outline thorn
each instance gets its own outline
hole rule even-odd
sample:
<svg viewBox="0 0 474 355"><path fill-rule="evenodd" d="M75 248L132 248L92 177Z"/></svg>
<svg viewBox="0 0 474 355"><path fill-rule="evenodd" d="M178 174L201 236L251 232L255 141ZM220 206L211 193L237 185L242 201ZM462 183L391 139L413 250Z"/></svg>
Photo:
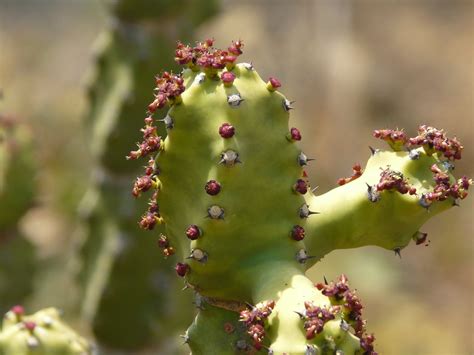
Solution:
<svg viewBox="0 0 474 355"><path fill-rule="evenodd" d="M297 311L294 311L294 313L299 314L297 315L301 318L299 319L305 319L306 318L304 314Z"/></svg>
<svg viewBox="0 0 474 355"><path fill-rule="evenodd" d="M215 205L212 205L212 206L208 208L208 217L212 219L224 219L224 209L219 206Z"/></svg>
<svg viewBox="0 0 474 355"><path fill-rule="evenodd" d="M164 119L157 120L164 123L167 129L171 129L174 128L174 122L172 118L167 114Z"/></svg>
<svg viewBox="0 0 474 355"><path fill-rule="evenodd" d="M186 258L188 259L192 259L197 261L203 263L207 262L208 256L208 254L200 249L196 248L191 251L191 254Z"/></svg>
<svg viewBox="0 0 474 355"><path fill-rule="evenodd" d="M371 155L373 155L377 153L378 151L378 149L374 149L373 147L369 146L370 152L371 150Z"/></svg>
<svg viewBox="0 0 474 355"><path fill-rule="evenodd" d="M227 97L227 101L230 107L236 108L240 106L241 102L245 101L243 100L245 99L241 98L240 94L236 93L238 94L232 94Z"/></svg>
<svg viewBox="0 0 474 355"><path fill-rule="evenodd" d="M244 68L250 71L253 71L254 69L252 62L248 63L243 63Z"/></svg>
<svg viewBox="0 0 474 355"><path fill-rule="evenodd" d="M401 260L401 248L397 247L399 248L396 248L393 250L396 256L398 256Z"/></svg>
<svg viewBox="0 0 474 355"><path fill-rule="evenodd" d="M366 182L367 188L367 196L369 200L369 201L374 203L380 200L380 193L373 187L367 183Z"/></svg>
<svg viewBox="0 0 474 355"><path fill-rule="evenodd" d="M320 187L318 186L317 186L312 189L311 190L312 194L313 193Z"/></svg>
<svg viewBox="0 0 474 355"><path fill-rule="evenodd" d="M291 101L287 99L283 99L283 106L286 112L287 110L287 112L295 108L291 105L296 101Z"/></svg>
<svg viewBox="0 0 474 355"><path fill-rule="evenodd" d="M425 194L422 194L420 200L419 199L419 204L429 212L429 209L432 203L427 199Z"/></svg>
<svg viewBox="0 0 474 355"><path fill-rule="evenodd" d="M340 326L340 327L342 330L347 332L350 328L349 324L343 319L341 319Z"/></svg>
<svg viewBox="0 0 474 355"><path fill-rule="evenodd" d="M229 149L221 153L219 164L223 164L229 167L233 166L237 163L242 163L240 159L239 160L239 155L238 153L234 151Z"/></svg>
<svg viewBox="0 0 474 355"><path fill-rule="evenodd" d="M323 276L323 278L325 285L328 285L328 282L325 276Z"/></svg>
<svg viewBox="0 0 474 355"><path fill-rule="evenodd" d="M412 160L418 160L420 156L420 152L416 150L410 150L409 153L409 158Z"/></svg>
<svg viewBox="0 0 474 355"><path fill-rule="evenodd" d="M183 335L180 335L181 338L183 338L183 345L188 344L189 342L189 336L187 333Z"/></svg>

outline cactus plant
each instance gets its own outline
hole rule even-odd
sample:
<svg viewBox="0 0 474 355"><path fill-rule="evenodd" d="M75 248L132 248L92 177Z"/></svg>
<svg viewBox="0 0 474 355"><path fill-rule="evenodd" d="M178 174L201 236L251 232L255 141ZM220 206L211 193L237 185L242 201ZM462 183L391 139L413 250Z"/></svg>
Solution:
<svg viewBox="0 0 474 355"><path fill-rule="evenodd" d="M175 269L178 276L183 277L186 287L195 291L200 311L184 337L194 354L233 354L237 352L283 354L374 354L374 335L366 333L360 300L344 275L334 282L313 284L305 275L305 271L332 250L373 245L399 252L413 240L420 245L427 237L419 229L429 218L455 205L466 196L472 181L465 177L456 180L452 174L455 161L461 158L462 144L455 138L449 139L444 131L422 125L414 139L397 130L375 130L374 136L386 141L391 149L385 151L374 149L365 168L355 165L353 176L339 180L340 186L320 196L313 195L304 167L311 161L295 144L303 137L298 129L288 127L292 102L276 90L282 85L275 77L264 82L250 63L235 64L242 51L242 41L235 41L226 51L213 48L213 40L207 40L192 47L179 43L175 60L186 67L180 75L164 71L156 80L157 86L142 130L144 139L127 157L132 160L144 157L148 162L144 175L137 178L132 191L137 196L152 190L150 207L139 222L149 230L155 225L165 225L167 234L159 237L162 245L180 251L186 258L177 262ZM163 121L167 128L166 140L159 136L155 123ZM155 110L170 107L165 117L154 117Z"/></svg>
<svg viewBox="0 0 474 355"><path fill-rule="evenodd" d="M19 221L32 205L35 193L35 167L30 133L28 127L12 116L8 115L0 115L0 312L4 312L19 300L23 300L31 293L35 266L35 253L33 244L23 237L17 226ZM12 288L11 275L15 275L15 281Z"/></svg>
<svg viewBox="0 0 474 355"><path fill-rule="evenodd" d="M47 308L39 311L32 315L26 315L23 307L18 305L11 308L4 316L2 328L0 332L0 354L5 355L85 355L92 354L92 348L87 341L78 335L67 325L61 319L60 312L54 308Z"/></svg>
<svg viewBox="0 0 474 355"><path fill-rule="evenodd" d="M162 260L156 257L156 250L150 247L149 236L137 226L137 215L146 205L146 201L135 200L128 190L129 181L141 167L135 165L135 171L122 159L128 148L137 138L139 123L129 118L142 114L147 98L147 94L153 85L153 76L157 67L166 67L174 63L163 54L174 46L174 35L190 38L192 30L215 13L217 9L217 1L190 0L170 1L157 0L149 1L121 0L111 2L109 7L113 18L113 25L100 36L96 50L97 59L89 88L90 111L87 116L88 129L92 138L91 148L95 162L93 181L80 206L82 242L80 254L80 267L79 278L82 290L80 298L82 313L92 324L94 334L101 346L117 349L137 350L154 345L163 346L169 337L165 337L163 329L179 328L184 319L177 316L170 317L176 310L193 307L185 295L174 296L181 285L163 271L170 267L171 260ZM178 10L185 6L195 10L184 14ZM150 6L154 6L158 11L149 11Z"/></svg>

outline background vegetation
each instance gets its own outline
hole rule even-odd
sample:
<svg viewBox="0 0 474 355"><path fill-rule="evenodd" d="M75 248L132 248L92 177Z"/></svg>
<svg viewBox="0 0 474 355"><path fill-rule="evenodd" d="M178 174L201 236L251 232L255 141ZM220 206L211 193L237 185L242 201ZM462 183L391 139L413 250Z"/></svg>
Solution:
<svg viewBox="0 0 474 355"><path fill-rule="evenodd" d="M367 146L380 144L370 137L374 128L402 127L412 134L421 123L443 128L464 142L465 152L457 173L474 176L474 145L472 141L474 109L474 2L467 0L414 0L410 1L374 0L349 1L339 0L243 0L222 2L220 13L195 32L195 38L214 37L218 46L225 45L232 39L242 38L245 44L243 60L251 61L263 77L276 75L283 84L282 92L295 101L294 125L302 129L304 152L317 159L308 172L321 192L335 186L338 177L350 175L352 163L365 163L369 153ZM0 0L0 85L4 97L0 104L0 112L13 114L29 124L33 133L36 160L38 195L34 206L20 222L20 230L35 247L38 264L35 276L35 288L27 303L29 310L55 305L71 310L69 314L74 324L87 334L89 326L75 316L73 303L75 292L71 261L77 241L75 237L78 204L86 189L91 169L90 138L84 129L84 118L87 111L85 84L94 60L94 40L110 24L102 2L89 0ZM474 352L473 340L473 214L474 200L472 196L461 203L463 208L450 210L424 227L431 241L428 247L412 245L403 251L401 260L392 253L374 248L334 253L315 266L311 273L314 280L331 279L345 272L364 301L370 330L377 335L377 347L381 354L470 354ZM9 275L2 282L17 288L15 275ZM150 76L150 98L154 82ZM9 207L0 205L0 214ZM156 258L162 258L157 247Z"/></svg>

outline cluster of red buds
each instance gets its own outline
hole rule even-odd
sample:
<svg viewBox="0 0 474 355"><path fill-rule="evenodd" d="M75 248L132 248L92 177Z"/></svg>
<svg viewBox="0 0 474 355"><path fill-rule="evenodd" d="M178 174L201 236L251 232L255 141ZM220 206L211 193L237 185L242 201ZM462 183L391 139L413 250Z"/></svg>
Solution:
<svg viewBox="0 0 474 355"><path fill-rule="evenodd" d="M153 102L149 104L148 109L149 113L154 113L158 109L163 108L168 102L173 103L179 103L181 93L185 91L184 81L180 74L178 75L164 71L162 75L156 77L156 82L155 95L154 93L155 98Z"/></svg>
<svg viewBox="0 0 474 355"><path fill-rule="evenodd" d="M180 42L179 41L175 53L175 61L179 64L186 65L192 69L198 67L204 69L219 70L226 67L230 69L233 67L238 56L242 54L243 43L241 40L233 41L231 46L226 50L217 49L213 47L214 41L213 39L207 39L206 41L197 43L196 47L191 47Z"/></svg>
<svg viewBox="0 0 474 355"><path fill-rule="evenodd" d="M160 235L158 241L158 245L162 251L164 256L167 257L173 255L175 252L174 248L171 246L170 246L168 238L165 235L161 234Z"/></svg>
<svg viewBox="0 0 474 355"><path fill-rule="evenodd" d="M153 230L153 229L157 223L162 223L162 217L160 216L158 203L157 202L158 193L159 192L155 191L150 199L148 204L149 206L146 213L144 214L139 222L139 226L143 229L148 230Z"/></svg>
<svg viewBox="0 0 474 355"><path fill-rule="evenodd" d="M387 168L383 169L380 175L380 179L376 186L377 191L380 192L386 190L395 190L402 194L408 193L412 195L416 194L416 188L410 185L404 177L401 172L394 171Z"/></svg>
<svg viewBox="0 0 474 355"><path fill-rule="evenodd" d="M394 130L388 129L376 130L373 132L373 136L384 140L395 150L402 150L407 145L410 147L423 146L427 154L431 155L435 151L442 153L447 159L453 160L457 160L461 159L461 152L463 147L455 136L452 140L446 136L444 131L425 125L421 125L418 129L418 136L408 139L403 130Z"/></svg>
<svg viewBox="0 0 474 355"><path fill-rule="evenodd" d="M134 160L147 155L154 152L158 151L161 147L162 143L161 138L157 133L157 128L153 124L153 117L149 116L145 118L145 127L140 130L143 134L143 140L141 143L137 143L138 149L139 150L131 151L126 158Z"/></svg>
<svg viewBox="0 0 474 355"><path fill-rule="evenodd" d="M461 159L461 154L463 147L456 137L452 138L454 139L447 138L443 130L439 130L433 127L425 125L421 125L418 129L418 136L408 140L409 146L423 146L428 155L432 150L440 152L447 158L451 160L457 160Z"/></svg>
<svg viewBox="0 0 474 355"><path fill-rule="evenodd" d="M473 184L473 179L468 179L465 175L454 183L452 185L448 174L442 170L435 163L431 167L431 172L432 170L434 180L436 184L433 190L429 192L422 195L420 202L423 206L429 207L433 202L438 201L444 201L448 198L451 197L455 199L464 199L466 196L467 198L469 186Z"/></svg>
<svg viewBox="0 0 474 355"><path fill-rule="evenodd" d="M338 179L337 183L341 186L346 184L358 178L362 175L363 171L360 164L356 163L358 164L354 164L352 168L353 172L352 176L346 178L342 178Z"/></svg>
<svg viewBox="0 0 474 355"><path fill-rule="evenodd" d="M316 288L321 291L323 295L328 296L332 305L342 305L342 313L344 317L354 328L356 336L361 337L365 330L366 321L362 319L362 311L363 307L355 291L350 290L347 277L343 273L336 282L326 283L320 283L316 284Z"/></svg>
<svg viewBox="0 0 474 355"><path fill-rule="evenodd" d="M408 140L408 138L403 130L381 129L383 130L374 130L373 135L376 139L377 138L381 139L385 141L395 150L400 150L404 147Z"/></svg>
<svg viewBox="0 0 474 355"><path fill-rule="evenodd" d="M369 334L362 336L360 339L360 345L361 347L364 351L363 355L378 355L378 353L374 351L374 347L373 344L375 340L375 338L373 334Z"/></svg>
<svg viewBox="0 0 474 355"><path fill-rule="evenodd" d="M322 332L325 324L329 321L335 319L337 313L339 312L340 308L339 306L323 307L325 308L314 305L312 302L305 302L305 312L299 316L305 320L304 325L306 332L306 337L308 340L313 338L318 334Z"/></svg>
<svg viewBox="0 0 474 355"><path fill-rule="evenodd" d="M266 319L270 316L275 305L275 301L265 301L258 304L250 309L246 309L240 312L240 321L244 323L247 329L247 332L253 340L255 349L259 350L262 348L263 342L265 335L265 323Z"/></svg>

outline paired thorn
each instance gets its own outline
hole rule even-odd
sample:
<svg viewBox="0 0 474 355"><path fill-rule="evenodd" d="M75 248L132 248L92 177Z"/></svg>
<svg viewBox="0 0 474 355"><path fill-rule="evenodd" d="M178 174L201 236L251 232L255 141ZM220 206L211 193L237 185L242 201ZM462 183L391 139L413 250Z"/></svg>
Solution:
<svg viewBox="0 0 474 355"><path fill-rule="evenodd" d="M237 93L238 94L232 94L228 96L227 97L227 101L230 107L236 108L240 106L240 105L244 100L241 96L241 95Z"/></svg>
<svg viewBox="0 0 474 355"><path fill-rule="evenodd" d="M380 194L375 187L370 185L367 183L366 182L367 188L367 196L369 200L369 201L374 203L380 200Z"/></svg>
<svg viewBox="0 0 474 355"><path fill-rule="evenodd" d="M396 256L398 256L401 260L401 249L402 248L398 247L393 250Z"/></svg>
<svg viewBox="0 0 474 355"><path fill-rule="evenodd" d="M299 217L303 219L308 218L310 215L319 214L319 212L314 212L309 210L309 205L305 203L299 208Z"/></svg>
<svg viewBox="0 0 474 355"><path fill-rule="evenodd" d="M379 152L379 150L374 148L371 146L369 146L369 148L372 156L373 155L374 155Z"/></svg>
<svg viewBox="0 0 474 355"><path fill-rule="evenodd" d="M409 151L409 158L412 160L418 160L420 157L420 152L418 150L414 150L414 149Z"/></svg>
<svg viewBox="0 0 474 355"><path fill-rule="evenodd" d="M196 76L194 81L198 83L198 84L202 84L205 80L206 76L204 73L200 73L197 75Z"/></svg>
<svg viewBox="0 0 474 355"><path fill-rule="evenodd" d="M189 336L187 333L183 335L180 335L180 336L183 340L183 345L188 344L189 342Z"/></svg>
<svg viewBox="0 0 474 355"><path fill-rule="evenodd" d="M190 255L186 258L189 259L193 259L197 261L202 263L206 263L208 259L208 254L202 250L197 248L192 250Z"/></svg>
<svg viewBox="0 0 474 355"><path fill-rule="evenodd" d="M306 318L304 314L300 312L296 311L293 312L296 313L300 318L301 319L305 319Z"/></svg>
<svg viewBox="0 0 474 355"><path fill-rule="evenodd" d="M344 331L349 331L350 327L350 325L343 319L341 319L340 326L340 328Z"/></svg>
<svg viewBox="0 0 474 355"><path fill-rule="evenodd" d="M316 256L309 256L306 251L305 249L300 249L296 254L296 259L299 263L304 264L305 264L307 260L314 258L316 258Z"/></svg>
<svg viewBox="0 0 474 355"><path fill-rule="evenodd" d="M240 159L239 158L239 154L236 152L232 150L228 150L222 153L221 154L219 164L223 164L229 167L233 166L237 163L242 163Z"/></svg>
<svg viewBox="0 0 474 355"><path fill-rule="evenodd" d="M166 115L165 118L158 120L159 121L164 123L167 129L171 129L174 128L174 120L168 115Z"/></svg>
<svg viewBox="0 0 474 355"><path fill-rule="evenodd" d="M252 63L243 63L242 66L243 64L244 68L250 71L253 71L254 69L254 67Z"/></svg>
<svg viewBox="0 0 474 355"><path fill-rule="evenodd" d="M308 158L303 152L299 152L301 153L297 156L297 161L300 166L306 166L308 162L314 161L316 159L312 158Z"/></svg>
<svg viewBox="0 0 474 355"><path fill-rule="evenodd" d="M287 112L295 108L291 105L296 101L291 101L287 99L283 99L283 103L282 101L283 107Z"/></svg>
<svg viewBox="0 0 474 355"><path fill-rule="evenodd" d="M212 206L208 208L208 217L212 219L224 219L224 213L225 213L223 208L217 205L212 205Z"/></svg>

